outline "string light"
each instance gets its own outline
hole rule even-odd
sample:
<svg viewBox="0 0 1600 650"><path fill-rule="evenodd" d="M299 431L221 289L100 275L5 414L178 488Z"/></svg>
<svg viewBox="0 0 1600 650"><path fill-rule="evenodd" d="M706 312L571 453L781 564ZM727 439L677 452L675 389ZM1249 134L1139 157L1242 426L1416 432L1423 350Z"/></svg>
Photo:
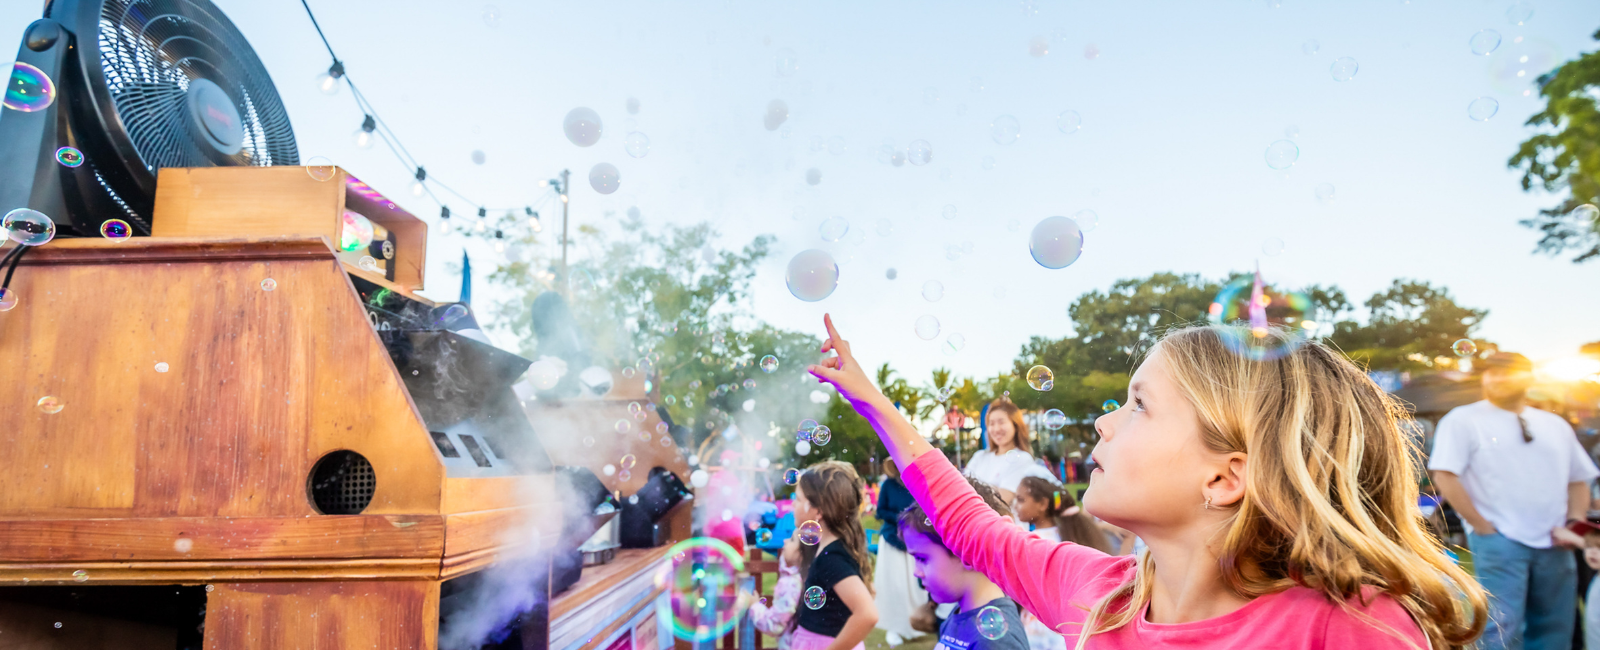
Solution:
<svg viewBox="0 0 1600 650"><path fill-rule="evenodd" d="M326 95L334 95L338 93L340 85L340 79L346 74L342 62L336 59L326 73L319 74L316 78L318 90Z"/></svg>
<svg viewBox="0 0 1600 650"><path fill-rule="evenodd" d="M373 133L376 128L376 122L373 115L367 114L361 126L354 134L354 143L357 148L364 149L370 149L374 139Z"/></svg>

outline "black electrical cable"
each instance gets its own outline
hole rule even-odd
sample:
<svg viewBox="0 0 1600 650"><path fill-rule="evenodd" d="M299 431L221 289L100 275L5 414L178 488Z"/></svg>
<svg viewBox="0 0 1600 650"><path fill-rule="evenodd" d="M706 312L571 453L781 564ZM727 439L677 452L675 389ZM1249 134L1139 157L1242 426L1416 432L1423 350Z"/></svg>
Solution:
<svg viewBox="0 0 1600 650"><path fill-rule="evenodd" d="M7 290L14 274L23 256L31 247L24 245L19 245L0 260L0 267L5 267L9 262L9 267L4 278L3 282L0 282L0 291Z"/></svg>

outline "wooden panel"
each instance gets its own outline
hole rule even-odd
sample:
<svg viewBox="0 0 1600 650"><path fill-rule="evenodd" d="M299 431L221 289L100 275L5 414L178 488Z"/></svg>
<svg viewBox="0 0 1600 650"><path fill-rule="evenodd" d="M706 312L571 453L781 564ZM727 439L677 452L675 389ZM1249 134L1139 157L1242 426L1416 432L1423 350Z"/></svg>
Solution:
<svg viewBox="0 0 1600 650"><path fill-rule="evenodd" d="M221 559L439 557L444 547L444 519L438 515L382 516L357 515L289 518L175 518L54 520L36 519L0 520L0 567L17 562L65 562L99 560L198 560Z"/></svg>
<svg viewBox="0 0 1600 650"><path fill-rule="evenodd" d="M580 580L552 600L550 608L550 621L557 621L601 594L607 592L641 572L653 570L661 561L670 547L664 546L647 549L620 549L611 563L584 568Z"/></svg>
<svg viewBox="0 0 1600 650"><path fill-rule="evenodd" d="M440 560L436 557L424 558L216 560L193 561L71 562L0 563L0 586L77 583L75 572L83 571L87 577L85 581L93 584L146 585L254 581L368 580L373 579L440 580Z"/></svg>
<svg viewBox="0 0 1600 650"><path fill-rule="evenodd" d="M0 412L13 414L0 439L8 453L0 456L0 518L266 516L314 515L305 487L311 465L326 452L351 448L369 457L378 476L375 497L366 514L437 513L444 470L386 352L367 321L350 283L323 242L280 238L231 244L235 254L209 263L183 263L180 248L216 249L220 246L136 238L119 244L104 240L60 242L29 253L12 284L22 298L18 308L0 314L0 364L13 380L0 383ZM119 257L116 264L77 264L72 261L95 249ZM66 405L56 414L42 413L34 404L48 394ZM321 259L305 255L311 245L322 246ZM277 282L272 292L260 288L266 277ZM147 264L136 259L146 249L153 255Z"/></svg>
<svg viewBox="0 0 1600 650"><path fill-rule="evenodd" d="M440 512L447 513L466 512L527 506L537 504L552 509L549 516L558 517L560 505L557 500L553 474L497 477L465 478L446 478L444 482L444 495L440 507Z"/></svg>
<svg viewBox="0 0 1600 650"><path fill-rule="evenodd" d="M417 581L375 581L330 583L218 584L207 599L205 646L208 650L242 650L296 648L307 650L326 650L350 648L381 648L387 650L431 650L436 647L439 600L438 583Z"/></svg>
<svg viewBox="0 0 1600 650"><path fill-rule="evenodd" d="M274 167L236 167L162 168L158 174L157 191L152 218L152 235L156 237L237 237L291 235L325 236L338 241L345 192L344 173L336 168L329 180L317 181L302 167Z"/></svg>

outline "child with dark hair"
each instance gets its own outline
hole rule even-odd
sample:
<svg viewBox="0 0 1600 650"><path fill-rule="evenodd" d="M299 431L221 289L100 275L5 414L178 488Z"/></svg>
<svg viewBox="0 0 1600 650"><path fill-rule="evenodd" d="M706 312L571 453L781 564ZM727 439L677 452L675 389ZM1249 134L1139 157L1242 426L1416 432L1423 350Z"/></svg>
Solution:
<svg viewBox="0 0 1600 650"><path fill-rule="evenodd" d="M1035 527L1035 532L1045 539L1058 542L1070 542L1093 548L1107 554L1116 554L1105 534L1091 515L1083 510L1067 488L1036 477L1026 477L1020 482L1017 494L1017 515L1020 520Z"/></svg>
<svg viewBox="0 0 1600 650"><path fill-rule="evenodd" d="M1030 650L1019 607L992 581L982 573L969 567L947 547L920 506L911 506L899 516L899 533L915 563L914 575L924 584L933 602L957 604L957 611L943 622L939 630L940 639L934 650ZM987 484L968 477L969 482L989 507L1004 517L1011 514L997 490Z"/></svg>
<svg viewBox="0 0 1600 650"><path fill-rule="evenodd" d="M860 477L851 465L838 461L826 461L811 466L801 474L794 497L793 512L801 530L810 522L817 525L816 539L801 538L800 557L800 576L803 581L802 604L790 625L790 650L865 650L863 641L879 620L870 585L872 567L860 518L865 490Z"/></svg>

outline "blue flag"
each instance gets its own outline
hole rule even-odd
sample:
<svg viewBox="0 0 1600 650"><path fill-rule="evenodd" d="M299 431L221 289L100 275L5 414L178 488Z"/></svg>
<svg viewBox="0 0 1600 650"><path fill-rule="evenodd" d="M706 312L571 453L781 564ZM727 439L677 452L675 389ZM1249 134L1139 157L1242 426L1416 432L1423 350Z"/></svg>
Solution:
<svg viewBox="0 0 1600 650"><path fill-rule="evenodd" d="M466 251L463 249L462 276L462 281L460 293L459 302L464 303L470 303L471 299L471 280L472 274L471 270L470 259Z"/></svg>

